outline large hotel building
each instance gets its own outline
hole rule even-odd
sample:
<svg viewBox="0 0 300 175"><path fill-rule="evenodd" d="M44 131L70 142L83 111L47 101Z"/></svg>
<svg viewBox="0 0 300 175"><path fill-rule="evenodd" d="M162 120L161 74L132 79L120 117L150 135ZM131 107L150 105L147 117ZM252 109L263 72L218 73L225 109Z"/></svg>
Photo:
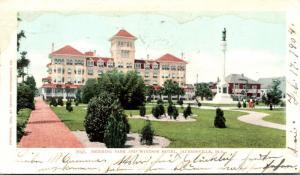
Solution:
<svg viewBox="0 0 300 175"><path fill-rule="evenodd" d="M49 76L43 79L42 94L45 98L52 97L74 97L77 89L84 85L87 80L96 78L103 73L115 69L124 72L134 70L142 76L146 85L162 86L165 81L169 79L176 81L183 88L186 84L186 61L168 53L156 59L135 59L135 41L137 38L125 30L122 29L115 34L109 41L111 42L111 57L105 57L97 56L95 52L91 51L83 53L68 45L55 51L53 49L49 56L51 62L47 65Z"/></svg>

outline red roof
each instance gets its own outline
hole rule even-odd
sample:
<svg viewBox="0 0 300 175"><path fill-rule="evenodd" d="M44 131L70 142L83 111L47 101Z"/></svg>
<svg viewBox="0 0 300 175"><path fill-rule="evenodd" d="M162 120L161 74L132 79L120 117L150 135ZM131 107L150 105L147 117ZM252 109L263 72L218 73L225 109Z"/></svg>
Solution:
<svg viewBox="0 0 300 175"><path fill-rule="evenodd" d="M69 88L76 89L81 87L81 85L77 85L71 84L68 85L64 84L59 84L47 83L49 84L44 84L43 83L42 88L66 88L67 85L68 87Z"/></svg>
<svg viewBox="0 0 300 175"><path fill-rule="evenodd" d="M154 90L157 91L162 89L162 87L158 85L153 85Z"/></svg>
<svg viewBox="0 0 300 175"><path fill-rule="evenodd" d="M91 56L95 56L96 55L95 52L89 51L84 53L86 54L84 55Z"/></svg>
<svg viewBox="0 0 300 175"><path fill-rule="evenodd" d="M165 62L178 62L187 64L187 62L177 57L175 57L175 56L168 53L164 55L157 59L157 61L162 62L160 61Z"/></svg>
<svg viewBox="0 0 300 175"><path fill-rule="evenodd" d="M73 55L84 56L84 54L72 47L68 45L64 46L63 48L59 48L61 49L55 51L50 54L52 55L57 55L55 54L60 55Z"/></svg>
<svg viewBox="0 0 300 175"><path fill-rule="evenodd" d="M122 29L118 31L114 36L124 37L131 38L137 38L125 30L123 29Z"/></svg>

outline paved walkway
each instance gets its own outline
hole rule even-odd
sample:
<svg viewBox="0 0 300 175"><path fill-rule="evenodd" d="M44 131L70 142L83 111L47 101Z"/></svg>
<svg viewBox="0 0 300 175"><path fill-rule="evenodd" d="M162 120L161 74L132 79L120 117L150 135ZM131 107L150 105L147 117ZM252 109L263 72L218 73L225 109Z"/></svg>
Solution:
<svg viewBox="0 0 300 175"><path fill-rule="evenodd" d="M239 120L243 122L255 125L266 127L277 129L284 130L286 130L286 126L284 125L271 122L269 122L262 119L270 114L268 114L260 112L249 111L243 110L233 110L235 111L246 112L249 114L238 117L238 121Z"/></svg>
<svg viewBox="0 0 300 175"><path fill-rule="evenodd" d="M25 134L22 138L17 147L26 148L80 148L84 147L83 145L73 134L64 124L50 108L41 98L36 98L36 102L35 106L36 110L32 111L27 125L25 130Z"/></svg>

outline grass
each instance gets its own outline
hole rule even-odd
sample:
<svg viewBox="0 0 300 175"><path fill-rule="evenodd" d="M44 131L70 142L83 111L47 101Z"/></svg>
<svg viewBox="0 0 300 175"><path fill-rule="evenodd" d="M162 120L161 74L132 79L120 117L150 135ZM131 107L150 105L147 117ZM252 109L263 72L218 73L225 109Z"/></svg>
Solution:
<svg viewBox="0 0 300 175"><path fill-rule="evenodd" d="M17 117L17 142L19 142L24 134L24 131L25 129L29 118L32 110L27 108L23 108L25 109L22 109L18 112Z"/></svg>
<svg viewBox="0 0 300 175"><path fill-rule="evenodd" d="M268 121L275 123L282 124L286 124L286 115L285 108L277 108L276 110L276 108L272 110L264 109L256 109L253 111L261 112L269 114L269 116L264 117L263 120Z"/></svg>
<svg viewBox="0 0 300 175"><path fill-rule="evenodd" d="M285 147L285 131L247 124L239 121L236 117L246 114L242 112L224 111L227 128L225 129L220 129L214 128L213 123L214 122L215 110L208 110L193 108L193 113L198 115L196 122L169 122L151 121L152 125L155 131L155 135L163 136L171 140L169 147L176 148L206 148L211 147L244 148L248 147L253 148L281 148ZM52 107L54 111L67 126L72 130L84 130L83 122L87 110L80 106L78 107L74 107L74 112L68 112L64 109L66 108ZM131 128L131 132L140 132L142 128L145 124L145 120L141 119L135 119L128 117ZM140 112L137 110L126 110L125 113L135 115ZM151 108L147 106L147 113L150 113ZM180 107L178 111L183 111Z"/></svg>

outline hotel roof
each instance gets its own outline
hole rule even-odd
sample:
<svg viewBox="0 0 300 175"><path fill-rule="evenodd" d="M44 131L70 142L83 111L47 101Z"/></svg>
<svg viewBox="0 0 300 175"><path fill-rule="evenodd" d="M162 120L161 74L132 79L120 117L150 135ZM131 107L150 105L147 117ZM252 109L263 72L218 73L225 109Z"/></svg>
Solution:
<svg viewBox="0 0 300 175"><path fill-rule="evenodd" d="M131 34L130 33L123 29L119 30L114 36L115 37L122 37L131 38L135 39L136 37Z"/></svg>
<svg viewBox="0 0 300 175"><path fill-rule="evenodd" d="M74 48L69 45L68 45L64 46L64 47L57 50L51 53L50 55L72 55L82 56L86 55L82 53L81 52Z"/></svg>
<svg viewBox="0 0 300 175"><path fill-rule="evenodd" d="M168 53L164 55L157 59L156 61L161 62L179 62L187 64L187 62L175 56Z"/></svg>

